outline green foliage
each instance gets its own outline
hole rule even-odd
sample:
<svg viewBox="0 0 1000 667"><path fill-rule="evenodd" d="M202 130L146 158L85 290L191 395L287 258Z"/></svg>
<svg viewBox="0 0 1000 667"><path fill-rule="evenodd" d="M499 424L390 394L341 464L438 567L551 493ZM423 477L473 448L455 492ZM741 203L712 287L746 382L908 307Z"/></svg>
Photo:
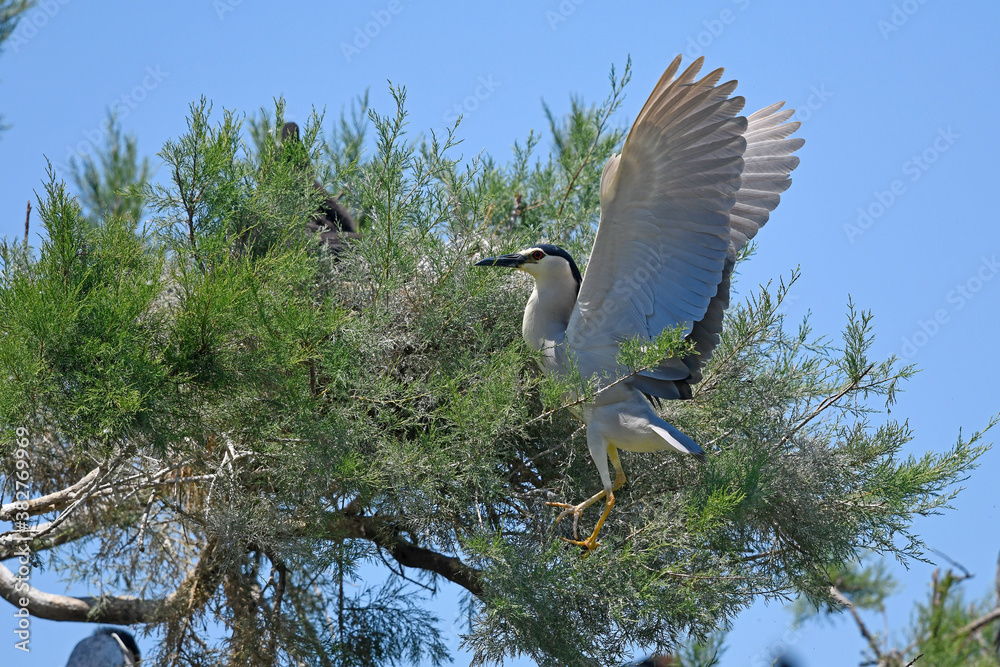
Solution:
<svg viewBox="0 0 1000 667"><path fill-rule="evenodd" d="M9 38L16 28L21 15L35 5L34 0L0 0L0 45Z"/></svg>
<svg viewBox="0 0 1000 667"><path fill-rule="evenodd" d="M159 416L150 408L167 372L152 334L159 326L150 308L160 291L161 252L149 245L147 236L135 233L132 221L112 216L96 229L89 226L81 216L79 206L50 170L45 199L38 203L45 236L38 259L23 271L5 271L0 307L4 323L3 363L15 379L0 389L0 404L5 424L26 423L32 413L45 413L46 419L62 425L65 437L86 447L112 433L128 433L134 428L156 428Z"/></svg>
<svg viewBox="0 0 1000 667"><path fill-rule="evenodd" d="M719 632L708 636L704 641L695 642L690 645L682 647L677 653L677 667L712 667L722 664L721 659L725 651L724 643L725 639L725 633Z"/></svg>
<svg viewBox="0 0 1000 667"><path fill-rule="evenodd" d="M338 123L334 128L330 141L323 144L324 154L333 172L335 178L338 182L344 179L356 169L362 161L368 128L367 120L369 111L369 92L367 91L352 102L349 121L346 115L342 114Z"/></svg>
<svg viewBox="0 0 1000 667"><path fill-rule="evenodd" d="M107 134L105 147L96 148L96 156L85 155L79 162L75 157L71 163L73 180L80 192L80 200L87 218L94 225L98 225L100 221L109 217L124 217L137 224L141 216L143 205L142 189L150 178L149 159L144 157L140 162L138 157L137 140L133 135L124 135L120 124L114 114L109 113L106 123Z"/></svg>
<svg viewBox="0 0 1000 667"><path fill-rule="evenodd" d="M639 337L621 342L617 362L634 373L654 367L661 363L664 359L686 356L695 352L694 342L686 338L683 325L665 330L659 335L651 340Z"/></svg>
<svg viewBox="0 0 1000 667"><path fill-rule="evenodd" d="M898 583L889 571L885 561L878 559L875 563L863 568L858 567L828 566L825 571L830 584L840 592L855 608L881 612L885 611L884 601L899 590ZM802 623L821 609L828 613L841 610L841 606L835 600L827 598L815 601L811 601L806 598L799 598L793 607L797 623Z"/></svg>
<svg viewBox="0 0 1000 667"><path fill-rule="evenodd" d="M628 67L604 103L590 109L575 101L566 121L551 118L554 153L538 157L539 137L515 144L510 164L456 155L456 129L415 144L408 139L404 88L391 87L396 109L341 121L325 146L315 115L303 131L303 145L316 168L334 175L348 205L367 220L363 240L334 258L305 229L320 197L300 159L289 159L269 136L283 121L283 105L248 133L232 111L214 119L205 99L191 106L187 131L160 151L170 180L142 190L156 228L138 231L126 216L111 216L89 226L62 185L51 180L41 209L49 240L0 284L0 377L0 425L29 425L36 459L53 462L34 473L50 491L80 479L87 457L102 463L117 502L95 494L76 515L55 563L73 578L101 571L103 590L153 598L178 591L186 602L158 620L163 664L274 662L320 664L444 662L445 656L435 620L420 604L447 577L472 594L466 644L480 664L522 653L545 665L615 664L634 648L668 652L688 636L705 637L758 598L826 594L828 571L868 549L906 559L920 556L921 542L909 530L913 515L940 511L985 449L978 434L942 453L915 458L902 452L911 435L904 424L876 421L912 368L871 359L871 316L851 309L842 348L813 336L806 323L789 333L779 309L790 282L762 286L730 311L723 339L692 401L664 405L664 414L709 451L708 465L662 452L624 457L628 480L602 533L603 545L587 558L559 539L572 532L546 501L577 501L601 488L572 411L562 399L584 388L542 381L518 330L529 284L505 274L472 268L475 259L549 240L584 258L597 224L600 169L625 135L607 126L628 78ZM629 368L686 350L676 331L625 348ZM230 635L214 644L191 633L209 620L224 620ZM390 567L388 581L352 588L372 564ZM64 542L34 544L42 552Z"/></svg>
<svg viewBox="0 0 1000 667"><path fill-rule="evenodd" d="M881 559L869 564L854 564L829 570L830 583L839 603L810 606L803 600L796 604L797 621L802 622L816 615L830 616L843 611L843 604L851 604L854 621L868 644L861 664L877 664L889 667L903 667L911 664L938 667L997 667L1000 663L996 640L999 617L994 590L979 600L966 602L963 584L973 576L962 568L958 573L950 569L942 573L938 568L933 572L926 601L917 602L906 630L890 634L868 629L888 624L888 619L878 619L878 625L869 622L857 610L878 611L884 618L887 599L896 591L896 584Z"/></svg>
<svg viewBox="0 0 1000 667"><path fill-rule="evenodd" d="M942 577L935 573L927 600L917 605L916 611L910 631L911 640L917 643L914 651L922 654L928 664L949 667L969 666L974 667L996 667L999 663L996 648L990 640L995 633L985 633L986 637L972 638L962 629L982 616L994 606L984 600L967 603L958 584L966 577L947 571Z"/></svg>
<svg viewBox="0 0 1000 667"><path fill-rule="evenodd" d="M625 128L607 128L608 121L623 101L623 92L631 77L631 62L630 57L621 78L617 77L613 65L609 77L611 92L600 106L586 107L578 97L571 98L571 110L561 122L543 102L553 139L553 147L559 177L566 182L565 190L554 216L550 218L560 236L570 238L582 233L588 246L593 231L590 223L599 211L600 177L607 159L614 151L619 150L626 134ZM573 204L567 209L567 203Z"/></svg>

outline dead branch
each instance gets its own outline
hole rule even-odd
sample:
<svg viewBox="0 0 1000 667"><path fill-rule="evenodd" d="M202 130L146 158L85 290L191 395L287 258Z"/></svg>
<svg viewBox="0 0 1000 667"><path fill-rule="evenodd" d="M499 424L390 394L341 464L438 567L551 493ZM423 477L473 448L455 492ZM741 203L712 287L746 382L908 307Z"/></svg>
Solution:
<svg viewBox="0 0 1000 667"><path fill-rule="evenodd" d="M852 602L835 586L830 586L830 592L833 598L839 603L848 609L852 615L858 627L861 634L865 638L873 652L875 658L881 662L882 658L882 653L876 639L867 628L863 620Z"/></svg>
<svg viewBox="0 0 1000 667"><path fill-rule="evenodd" d="M26 607L33 617L57 621L68 621L102 623L121 625L153 622L171 599L142 599L129 596L75 597L46 593L29 585L17 577L4 565L0 564L0 595L15 607Z"/></svg>
<svg viewBox="0 0 1000 667"><path fill-rule="evenodd" d="M100 466L91 471L77 482L69 487L41 497L30 500L26 509L17 509L18 502L7 503L0 508L0 521L11 522L17 512L27 512L30 517L52 511L63 509L79 497L80 493L101 474Z"/></svg>

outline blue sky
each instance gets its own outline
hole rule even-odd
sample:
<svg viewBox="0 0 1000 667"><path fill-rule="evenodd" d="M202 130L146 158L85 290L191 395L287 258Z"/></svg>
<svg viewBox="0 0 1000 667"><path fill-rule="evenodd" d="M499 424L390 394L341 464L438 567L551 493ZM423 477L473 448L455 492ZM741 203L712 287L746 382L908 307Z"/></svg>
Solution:
<svg viewBox="0 0 1000 667"><path fill-rule="evenodd" d="M313 107L327 110L327 132L343 106L370 87L372 107L384 113L392 110L387 81L406 86L413 135L445 127L461 107L463 152L468 158L483 150L504 161L514 140L547 129L541 99L558 114L567 110L571 93L595 102L607 95L610 64L622 68L630 54L635 73L616 121L629 125L663 69L677 53L706 56L707 68L726 67L751 111L781 99L798 109L806 142L793 185L759 237L758 254L741 268L740 291L802 267L787 310L795 321L810 310L816 331L838 336L849 298L875 313L876 353L900 355L923 369L906 387L892 416L907 419L917 435L909 451L941 449L984 424L1000 407L994 378L1000 375L1000 360L993 350L1000 309L1000 235L989 193L996 192L997 133L996 127L999 4L983 0L955 3L927 0L845 0L834 3L780 3L757 0L601 3L594 0L439 4L387 0L336 7L334 3L209 0L153 3L46 0L28 16L0 56L0 112L11 127L0 138L0 235L23 233L25 204L42 186L46 157L62 166L75 151L101 141L106 110L117 105L124 128L138 136L140 152L153 157L165 140L183 133L188 104L204 95L217 106L251 114L284 95L290 119L304 122ZM1000 544L996 507L1000 452L989 452L948 514L916 522L926 540L979 575L968 584L976 595L989 589ZM807 667L855 664L864 642L848 620L791 631L789 613L775 604L755 606L736 619L723 665L761 665L778 642L790 643ZM63 664L73 643L92 628L35 621L31 657L12 650L9 616L0 625L0 661L8 665ZM907 622L912 601L923 596L933 567L918 563L898 574L905 587L887 611L893 627ZM58 593L63 588L44 573L34 582ZM439 613L451 620L454 599L444 595Z"/></svg>

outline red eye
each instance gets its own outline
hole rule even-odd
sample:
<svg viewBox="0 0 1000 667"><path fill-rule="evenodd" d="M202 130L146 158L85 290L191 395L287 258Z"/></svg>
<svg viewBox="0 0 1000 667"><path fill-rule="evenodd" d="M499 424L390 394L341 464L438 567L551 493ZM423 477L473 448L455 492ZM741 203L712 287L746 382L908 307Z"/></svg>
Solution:
<svg viewBox="0 0 1000 667"><path fill-rule="evenodd" d="M532 252L532 258L536 260L540 260L545 256L543 252L540 250L536 250Z"/></svg>

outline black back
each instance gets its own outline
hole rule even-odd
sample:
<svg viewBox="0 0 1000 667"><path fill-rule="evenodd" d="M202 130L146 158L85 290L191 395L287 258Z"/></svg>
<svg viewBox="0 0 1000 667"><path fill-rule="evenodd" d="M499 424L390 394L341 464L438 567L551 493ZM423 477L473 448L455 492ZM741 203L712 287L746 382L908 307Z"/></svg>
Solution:
<svg viewBox="0 0 1000 667"><path fill-rule="evenodd" d="M344 247L344 239L349 238L357 239L361 237L356 222L347 209L339 201L339 197L332 197L319 182L314 179L313 184L314 189L326 195L326 199L322 202L307 225L310 230L318 234L331 250L336 253L342 251ZM299 129L296 123L288 122L283 125L281 132L282 145L300 141L299 134ZM308 161L303 167L308 169Z"/></svg>

